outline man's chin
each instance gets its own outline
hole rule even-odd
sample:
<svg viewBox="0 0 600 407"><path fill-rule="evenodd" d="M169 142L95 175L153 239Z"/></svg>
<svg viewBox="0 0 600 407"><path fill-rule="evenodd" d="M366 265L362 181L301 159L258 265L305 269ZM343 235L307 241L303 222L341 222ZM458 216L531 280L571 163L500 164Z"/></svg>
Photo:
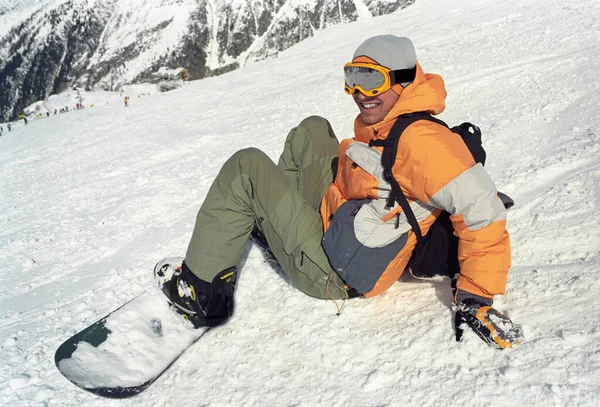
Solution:
<svg viewBox="0 0 600 407"><path fill-rule="evenodd" d="M381 121L378 114L361 112L361 117L364 123L371 125Z"/></svg>

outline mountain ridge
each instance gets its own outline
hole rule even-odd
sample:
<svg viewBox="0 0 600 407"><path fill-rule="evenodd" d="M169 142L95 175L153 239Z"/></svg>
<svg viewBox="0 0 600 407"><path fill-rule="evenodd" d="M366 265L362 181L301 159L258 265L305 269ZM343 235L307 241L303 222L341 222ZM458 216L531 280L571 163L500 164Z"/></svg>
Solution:
<svg viewBox="0 0 600 407"><path fill-rule="evenodd" d="M106 90L117 90L126 84L148 81L151 73L163 66L184 66L189 69L190 79L198 79L227 72L255 61L269 58L323 29L329 26L389 13L413 4L415 0L230 0L219 2L212 0L153 0L145 3L134 0L60 0L29 5L30 14L26 10L4 12L0 17L0 25L9 24L10 16L23 16L9 28L0 30L0 109L0 121L14 119L23 108L31 103L73 86Z"/></svg>

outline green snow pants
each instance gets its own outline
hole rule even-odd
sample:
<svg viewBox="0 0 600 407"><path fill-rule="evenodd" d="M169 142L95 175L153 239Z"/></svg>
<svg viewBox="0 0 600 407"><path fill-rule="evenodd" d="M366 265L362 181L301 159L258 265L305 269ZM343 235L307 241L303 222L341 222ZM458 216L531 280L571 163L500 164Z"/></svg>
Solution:
<svg viewBox="0 0 600 407"><path fill-rule="evenodd" d="M247 241L255 225L259 225L274 255L292 284L310 297L344 299L347 294L341 284L335 284L328 279L333 271L322 248L323 226L319 211L320 201L327 187L333 182L335 174L334 164L338 153L338 142L328 121L318 116L312 116L302 121L299 126L289 132L278 165L274 164L267 155L258 149L250 148L238 151L226 161L213 183L199 211L191 240L186 255L186 263L192 272L202 280L211 282L216 274L230 267L239 265Z"/></svg>

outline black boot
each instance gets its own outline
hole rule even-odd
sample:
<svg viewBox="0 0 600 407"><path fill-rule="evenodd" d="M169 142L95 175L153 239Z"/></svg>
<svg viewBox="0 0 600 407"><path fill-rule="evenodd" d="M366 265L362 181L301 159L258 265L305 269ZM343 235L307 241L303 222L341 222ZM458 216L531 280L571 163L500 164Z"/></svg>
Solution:
<svg viewBox="0 0 600 407"><path fill-rule="evenodd" d="M277 261L266 239L266 237L260 228L256 224L251 233L251 238L254 242L258 244L265 254L268 260Z"/></svg>
<svg viewBox="0 0 600 407"><path fill-rule="evenodd" d="M183 317L191 322L195 328L204 327L213 327L225 323L233 313L235 284L237 279L237 267L232 267L222 271L216 275L211 283L203 281L194 274L180 258L168 258L160 261L155 267L154 271L155 279L170 302Z"/></svg>

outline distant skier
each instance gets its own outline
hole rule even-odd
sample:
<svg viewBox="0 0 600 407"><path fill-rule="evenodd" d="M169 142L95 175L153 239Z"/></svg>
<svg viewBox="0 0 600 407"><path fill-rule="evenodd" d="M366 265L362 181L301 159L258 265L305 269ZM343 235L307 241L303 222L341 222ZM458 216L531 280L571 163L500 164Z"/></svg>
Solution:
<svg viewBox="0 0 600 407"><path fill-rule="evenodd" d="M27 125L28 123L27 117L23 116L24 124Z"/></svg>
<svg viewBox="0 0 600 407"><path fill-rule="evenodd" d="M0 136L2 136L4 131L4 129L1 125L0 127Z"/></svg>
<svg viewBox="0 0 600 407"><path fill-rule="evenodd" d="M12 129L12 124L10 123L8 123L7 126L9 133Z"/></svg>
<svg viewBox="0 0 600 407"><path fill-rule="evenodd" d="M412 256L425 253L429 262L449 277L459 272L453 292L456 339L461 340L463 326L469 326L489 345L498 348L512 347L523 340L520 327L491 307L494 296L505 292L511 257L510 241L506 226L506 210L492 181L482 165L477 163L461 137L434 120L424 119L402 130L396 152L391 157L385 140L396 122L401 123L415 116L422 117L441 113L445 106L446 91L440 75L425 73L417 61L414 47L410 39L389 35L370 37L358 47L351 62L344 66L345 92L351 95L360 112L354 122L354 137L339 144L329 122L318 116L308 117L290 131L277 166L260 150L250 148L239 151L226 161L213 183L199 211L185 258L164 258L155 267L155 278L172 304L197 327L221 325L232 315L238 267L250 234L269 248L292 284L310 297L345 301L349 298L375 296L390 288L407 268L416 276L427 277L430 270L410 260ZM394 165L386 172L385 163Z"/></svg>
<svg viewBox="0 0 600 407"><path fill-rule="evenodd" d="M129 97L126 96L124 99L124 104L126 108L128 105Z"/></svg>

